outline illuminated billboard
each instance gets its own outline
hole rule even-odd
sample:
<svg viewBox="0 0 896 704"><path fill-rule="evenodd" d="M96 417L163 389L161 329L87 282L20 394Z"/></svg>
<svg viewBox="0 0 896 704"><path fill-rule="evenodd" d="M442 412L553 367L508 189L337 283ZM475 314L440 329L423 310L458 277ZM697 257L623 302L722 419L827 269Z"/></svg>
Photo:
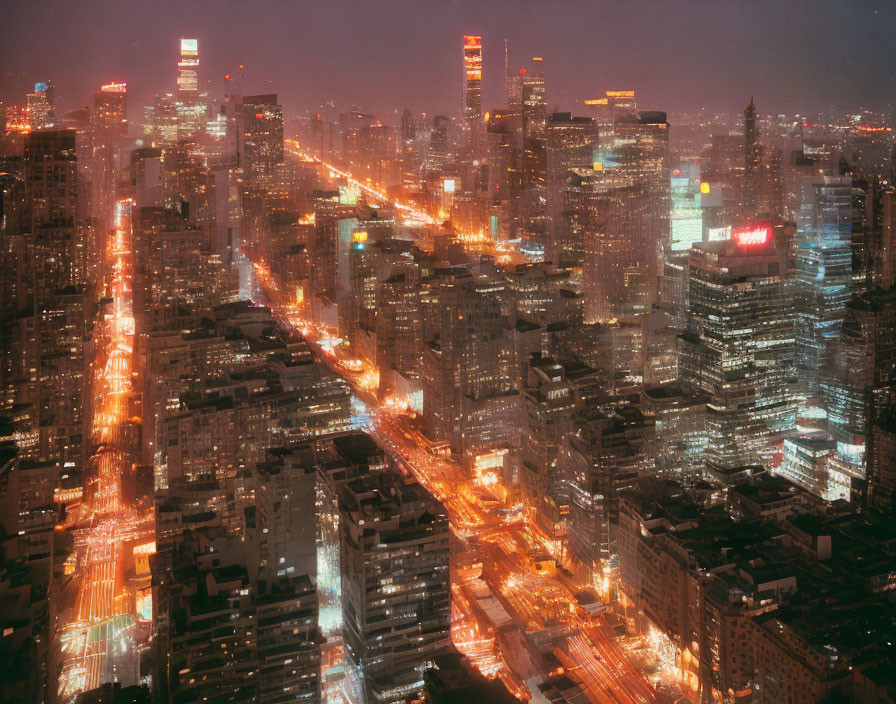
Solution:
<svg viewBox="0 0 896 704"><path fill-rule="evenodd" d="M443 182L443 193L455 193L456 187L456 179L450 179L446 178Z"/></svg>
<svg viewBox="0 0 896 704"><path fill-rule="evenodd" d="M732 230L731 238L741 249L752 249L765 247L772 241L772 229L770 225L761 223L738 228Z"/></svg>
<svg viewBox="0 0 896 704"><path fill-rule="evenodd" d="M152 604L153 604L151 588L148 587L137 592L136 599L136 614L138 622L152 622Z"/></svg>
<svg viewBox="0 0 896 704"><path fill-rule="evenodd" d="M707 241L722 241L731 239L731 226L727 226L723 227L707 228Z"/></svg>

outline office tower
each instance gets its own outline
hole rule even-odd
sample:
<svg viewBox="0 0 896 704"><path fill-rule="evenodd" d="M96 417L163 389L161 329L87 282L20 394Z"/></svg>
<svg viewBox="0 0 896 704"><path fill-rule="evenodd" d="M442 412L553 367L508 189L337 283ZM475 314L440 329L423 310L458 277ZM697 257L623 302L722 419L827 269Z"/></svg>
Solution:
<svg viewBox="0 0 896 704"><path fill-rule="evenodd" d="M401 259L411 246L411 241L393 239L395 222L390 212L372 209L359 208L347 255L347 284L338 298L341 335L348 340L355 355L373 362L376 358L376 291L378 282L389 276L391 265Z"/></svg>
<svg viewBox="0 0 896 704"><path fill-rule="evenodd" d="M125 143L128 131L127 114L127 87L125 83L109 83L101 86L100 91L94 94L93 113L91 120L91 140L93 152L90 167L90 177L92 188L91 214L100 219L100 227L108 227L112 221L117 176L125 166L124 157Z"/></svg>
<svg viewBox="0 0 896 704"><path fill-rule="evenodd" d="M323 634L330 643L340 644L343 637L342 577L343 569L341 558L341 522L340 493L345 485L367 474L390 471L391 459L381 447L366 433L355 431L330 436L310 443L318 476L316 493L318 524L318 584L320 592L322 609L320 622Z"/></svg>
<svg viewBox="0 0 896 704"><path fill-rule="evenodd" d="M707 404L710 400L709 396L701 391L683 386L680 381L645 387L640 398L642 413L655 422L655 436L650 447L657 476L673 479L685 485L691 485L702 480L704 473L704 458L708 442L706 424Z"/></svg>
<svg viewBox="0 0 896 704"><path fill-rule="evenodd" d="M606 136L606 143L612 142L616 117L623 115L637 112L637 104L634 90L607 90L602 98L585 99L584 103L598 126L601 134Z"/></svg>
<svg viewBox="0 0 896 704"><path fill-rule="evenodd" d="M448 442L454 455L471 464L478 452L506 445L514 431L517 402L511 370L512 357L506 320L500 299L505 295L505 285L486 276L475 276L462 270L440 283L437 295L439 305L432 338L428 340L424 356L424 430L432 440Z"/></svg>
<svg viewBox="0 0 896 704"><path fill-rule="evenodd" d="M836 444L836 457L829 463L827 484L817 479L813 492L855 500L866 492L864 486L870 457L866 456L872 433L873 422L887 411L896 392L896 292L876 288L852 298L847 305L838 336L831 344L819 386L828 423L828 432Z"/></svg>
<svg viewBox="0 0 896 704"><path fill-rule="evenodd" d="M671 200L672 208L670 218L670 253L687 253L692 244L703 241L703 222L701 202L704 189L708 191L712 188L701 181L699 161L680 162L671 174Z"/></svg>
<svg viewBox="0 0 896 704"><path fill-rule="evenodd" d="M524 141L535 140L543 138L547 120L547 110L544 75L540 69L540 65L536 64L536 70L526 71L521 75L521 103L522 125ZM540 62L541 58L536 58L532 61Z"/></svg>
<svg viewBox="0 0 896 704"><path fill-rule="evenodd" d="M0 525L5 535L3 568L0 572L0 622L4 627L4 636L0 646L0 657L8 666L0 690L0 696L6 701L46 701L55 684L48 676L49 614L47 597L53 574L53 556L58 545L56 534L54 504L62 487L62 467L55 463L33 462L16 457L8 458L9 446L4 449L7 459L0 468Z"/></svg>
<svg viewBox="0 0 896 704"><path fill-rule="evenodd" d="M547 121L546 130L546 168L548 225L545 258L562 268L581 267L584 261L584 239L580 228L576 228L567 216L570 211L564 209L563 191L581 181L584 175L593 170L594 154L598 141L597 127L591 117L574 117L569 113L553 113Z"/></svg>
<svg viewBox="0 0 896 704"><path fill-rule="evenodd" d="M284 162L283 137L283 118L282 107L277 103L277 94L243 96L237 108L237 150L238 164L250 180L257 180L271 177L276 167Z"/></svg>
<svg viewBox="0 0 896 704"><path fill-rule="evenodd" d="M63 224L68 227L73 227L79 213L77 167L76 134L74 130L46 130L40 133L30 134L24 141L25 186L31 206L31 231L56 224Z"/></svg>
<svg viewBox="0 0 896 704"><path fill-rule="evenodd" d="M561 321L571 322L576 319L577 313L569 309L571 289L569 272L557 269L546 263L517 264L513 269L499 269L496 273L506 282L508 295L513 307L513 312L517 318L548 324ZM525 379L527 373L524 368L521 380Z"/></svg>
<svg viewBox="0 0 896 704"><path fill-rule="evenodd" d="M26 136L24 148L24 195L30 211L30 237L21 241L16 258L16 294L19 311L8 328L10 361L9 376L15 386L14 397L20 409L17 415L21 457L81 467L83 462L85 351L89 305L86 286L90 283L85 232L80 214L75 131L71 130L43 130Z"/></svg>
<svg viewBox="0 0 896 704"><path fill-rule="evenodd" d="M670 246L670 195L669 128L666 113L659 111L640 111L616 116L614 125L616 149L619 173L646 188L649 202L650 222L649 254L654 255L645 259L645 293L652 302L656 294L656 283L659 273L657 263Z"/></svg>
<svg viewBox="0 0 896 704"><path fill-rule="evenodd" d="M555 464L564 438L575 429L573 422L576 410L576 402L571 382L567 379L564 367L553 359L536 354L530 358L522 399L525 424L521 436L522 444L519 480L524 508L530 520L539 526L546 535L553 536L558 532L555 526L561 522L560 512L555 489Z"/></svg>
<svg viewBox="0 0 896 704"><path fill-rule="evenodd" d="M886 290L892 287L896 281L896 190L889 189L880 193L879 207L880 217L879 239L875 241L872 250L872 257L874 269L872 280Z"/></svg>
<svg viewBox="0 0 896 704"><path fill-rule="evenodd" d="M825 177L823 182L807 183L802 186L802 201L798 221L797 267L793 287L796 311L796 364L802 391L810 401L818 401L821 374L826 363L829 345L837 338L852 290L851 243L853 224L853 188L851 178Z"/></svg>
<svg viewBox="0 0 896 704"><path fill-rule="evenodd" d="M159 544L159 552L170 556L173 572L164 573L155 589L154 607L162 609L155 620L170 696L180 701L218 700L271 702L306 701L312 704L320 703L320 639L318 627L318 595L310 574L284 576L268 581L257 576L257 532L250 522L243 536L226 534L218 523L208 521L213 514L197 507L182 516L186 528L174 538ZM170 513L175 502L170 498L162 513Z"/></svg>
<svg viewBox="0 0 896 704"><path fill-rule="evenodd" d="M464 127L467 149L471 159L477 159L480 147L480 134L482 130L482 98L481 93L482 71L482 42L480 36L464 35L463 60L464 68L463 109Z"/></svg>
<svg viewBox="0 0 896 704"><path fill-rule="evenodd" d="M753 98L743 111L744 127L744 159L743 210L745 218L756 217L759 205L762 173L762 146L759 140L758 120Z"/></svg>
<svg viewBox="0 0 896 704"><path fill-rule="evenodd" d="M447 516L441 505L416 483L407 484L397 473L370 473L346 483L339 494L340 541L341 545L343 628L347 670L363 703L386 703L403 701L423 688L424 673L434 657L450 649L449 529Z"/></svg>
<svg viewBox="0 0 896 704"><path fill-rule="evenodd" d="M396 146L396 136L394 128L384 124L373 115L353 111L339 114L340 130L342 138L342 160L353 174L374 180L375 182L390 185L397 184L400 180L398 156L400 152Z"/></svg>
<svg viewBox="0 0 896 704"><path fill-rule="evenodd" d="M487 228L492 238L499 240L511 239L517 236L520 226L520 201L522 181L521 166L522 151L521 147L520 118L519 110L495 109L486 114L486 134L488 165L488 182L486 191L488 198Z"/></svg>
<svg viewBox="0 0 896 704"><path fill-rule="evenodd" d="M94 94L94 108L93 112L94 128L94 137L102 144L109 142L117 145L127 134L127 83L109 83L101 86L100 91Z"/></svg>
<svg viewBox="0 0 896 704"><path fill-rule="evenodd" d="M489 197L506 204L510 207L513 194L519 190L520 156L519 128L520 124L520 115L518 111L508 110L493 110L488 113L486 124L489 164L489 182L488 193Z"/></svg>
<svg viewBox="0 0 896 704"><path fill-rule="evenodd" d="M783 262L773 240L771 226L752 225L733 231L731 240L697 244L691 249L688 280L689 306L686 332L681 336L681 379L707 395L708 467L723 473L768 457L775 443L795 427L795 409L792 370L793 344L793 310L783 273Z"/></svg>
<svg viewBox="0 0 896 704"><path fill-rule="evenodd" d="M210 248L206 233L176 212L159 208L144 208L135 213L134 232L134 278L135 282L134 313L142 330L148 332L186 327L184 317L196 320L202 311L220 302L217 297L218 292L210 285L215 267L209 258Z"/></svg>
<svg viewBox="0 0 896 704"><path fill-rule="evenodd" d="M420 265L416 262L403 261L392 266L388 275L376 284L376 362L380 376L379 395L384 396L393 390L399 398L407 399L413 405L415 397L422 396L421 375L424 346L424 311L422 298L423 290L420 278Z"/></svg>
<svg viewBox="0 0 896 704"><path fill-rule="evenodd" d="M313 191L311 195L314 218L315 237L314 246L314 267L312 271L312 288L315 298L323 298L335 304L339 287L341 258L339 237L341 231L346 231L350 242L350 229L339 224L344 220L353 220L355 207L340 202L339 191ZM346 256L343 269L347 267L348 261ZM348 240L345 244L347 254Z"/></svg>
<svg viewBox="0 0 896 704"><path fill-rule="evenodd" d="M508 42L505 38L505 94L506 104L511 111L519 111L521 108L521 78L525 73L525 69L522 69L518 72L510 68L509 63L508 46Z"/></svg>
<svg viewBox="0 0 896 704"><path fill-rule="evenodd" d="M55 109L55 93L52 81L35 83L34 92L26 95L26 106L32 130L40 130L54 127L56 122Z"/></svg>
<svg viewBox="0 0 896 704"><path fill-rule="evenodd" d="M582 275L584 292L584 318L586 322L606 322L612 318L646 312L650 305L650 282L648 275L655 261L651 232L652 215L651 204L647 190L644 186L626 186L599 192L583 192L579 206L584 222L584 262Z"/></svg>
<svg viewBox="0 0 896 704"><path fill-rule="evenodd" d="M521 96L522 142L523 147L522 166L523 186L531 191L534 197L539 187L543 187L546 179L546 133L547 113L544 76L539 66L537 70L526 71L521 78ZM544 216L544 209L529 209L534 211L525 219L531 224L533 219ZM540 199L545 198L542 192Z"/></svg>
<svg viewBox="0 0 896 704"><path fill-rule="evenodd" d="M648 440L653 431L653 421L645 417L636 406L624 406L610 413L592 412L575 431L564 438L557 458L556 479L566 507L567 547L570 553L588 569L592 583L598 583L605 571L617 566L618 553L619 495L623 490L633 488L640 473L646 472Z"/></svg>
<svg viewBox="0 0 896 704"><path fill-rule="evenodd" d="M429 145L426 162L427 166L434 169L443 169L453 162L455 156L452 152L449 139L449 129L451 122L450 118L442 115L436 115L433 120L433 125L430 135Z"/></svg>
<svg viewBox="0 0 896 704"><path fill-rule="evenodd" d="M188 97L168 92L164 94L155 96L153 105L144 107L144 141L152 145L159 146L180 141L194 141L204 136L208 128L207 112L209 107L200 100L200 96ZM232 156L235 149L236 137L233 131L234 125L233 121L231 96L227 96L222 107L223 115L219 124L214 124L214 130L224 129L223 135L226 145L223 150L228 156Z"/></svg>
<svg viewBox="0 0 896 704"><path fill-rule="evenodd" d="M198 74L199 61L198 40L180 38L180 57L178 62L177 79L178 97L184 101L193 102L197 100L199 91Z"/></svg>

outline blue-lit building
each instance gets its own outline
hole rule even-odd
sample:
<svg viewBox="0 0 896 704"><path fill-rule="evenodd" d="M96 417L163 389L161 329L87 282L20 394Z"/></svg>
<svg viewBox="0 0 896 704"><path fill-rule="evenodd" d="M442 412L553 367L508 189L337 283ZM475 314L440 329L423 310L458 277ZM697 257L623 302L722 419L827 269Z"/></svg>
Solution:
<svg viewBox="0 0 896 704"><path fill-rule="evenodd" d="M794 280L794 292L796 312L795 336L796 342L796 366L802 386L801 390L807 398L817 400L820 395L820 379L830 345L838 338L846 307L852 293L852 257L851 242L853 222L853 187L851 178L825 177L823 182L804 183L801 208L798 220L798 245L796 274Z"/></svg>

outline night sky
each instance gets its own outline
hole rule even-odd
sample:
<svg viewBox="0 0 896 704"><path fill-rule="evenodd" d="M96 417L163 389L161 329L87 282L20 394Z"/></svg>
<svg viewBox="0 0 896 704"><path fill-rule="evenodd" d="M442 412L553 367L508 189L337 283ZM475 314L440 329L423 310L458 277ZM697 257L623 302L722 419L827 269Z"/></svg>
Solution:
<svg viewBox="0 0 896 704"><path fill-rule="evenodd" d="M581 110L581 100L611 89L636 88L641 106L674 112L703 106L721 110L740 110L752 94L761 112L821 110L830 106L890 109L896 90L896 54L892 45L896 24L896 2L853 0L555 0L318 0L1 0L0 5L0 100L19 104L36 81L54 80L61 111L87 104L100 83L119 79L128 82L132 119L155 93L174 89L179 36L199 38L202 85L216 98L224 91L224 74L244 75L234 92L278 91L288 115L332 97L339 108L358 107L382 115L395 108L455 113L460 109L461 34L484 35L485 110L503 103L503 39L509 38L511 65L520 65L533 55L544 56L549 108Z"/></svg>

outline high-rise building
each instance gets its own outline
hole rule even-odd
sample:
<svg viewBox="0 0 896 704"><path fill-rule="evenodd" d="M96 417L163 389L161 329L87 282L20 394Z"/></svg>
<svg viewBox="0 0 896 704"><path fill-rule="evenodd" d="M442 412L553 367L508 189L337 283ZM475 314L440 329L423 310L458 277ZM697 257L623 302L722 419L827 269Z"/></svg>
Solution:
<svg viewBox="0 0 896 704"><path fill-rule="evenodd" d="M180 55L178 63L177 79L178 97L185 101L195 101L198 97L199 90L198 75L199 62L198 39L180 38Z"/></svg>
<svg viewBox="0 0 896 704"><path fill-rule="evenodd" d="M644 186L625 186L599 191L582 191L580 203L576 204L584 223L574 225L583 228L584 246L583 278L584 290L584 314L586 322L604 322L613 318L646 312L650 306L650 281L648 274L655 261L650 228L652 220L648 192Z"/></svg>
<svg viewBox="0 0 896 704"><path fill-rule="evenodd" d="M571 383L562 365L550 358L533 355L528 366L528 377L523 395L525 425L522 433L520 473L519 480L524 508L530 520L538 524L546 535L551 536L556 533L555 527L561 520L555 489L556 461L564 438L575 429L573 422L576 410L576 401Z"/></svg>
<svg viewBox="0 0 896 704"><path fill-rule="evenodd" d="M639 475L647 469L647 440L653 429L653 420L647 418L635 407L628 406L609 413L595 413L585 421L577 431L566 436L560 448L556 467L557 482L565 504L568 551L587 568L594 583L603 575L603 568L616 567L618 554L617 540L619 517L618 493L634 486Z"/></svg>
<svg viewBox="0 0 896 704"><path fill-rule="evenodd" d="M804 184L802 190L802 202L798 222L797 266L793 287L796 309L796 363L802 391L810 400L819 401L819 386L830 345L837 339L848 301L852 293L852 260L851 241L853 226L853 185L850 177L825 177L824 181Z"/></svg>
<svg viewBox="0 0 896 704"><path fill-rule="evenodd" d="M753 225L734 230L731 240L697 244L691 249L688 276L689 307L686 332L681 336L681 379L707 395L708 467L723 472L750 464L769 457L774 447L795 425L795 398L792 374L793 334L792 306L783 273L783 262L773 240L771 226Z"/></svg>
<svg viewBox="0 0 896 704"><path fill-rule="evenodd" d="M658 263L670 246L670 200L669 125L665 111L643 111L617 115L614 124L615 137L614 146L618 163L617 172L646 189L649 207L649 241L644 262L645 292L653 302L659 270Z"/></svg>
<svg viewBox="0 0 896 704"><path fill-rule="evenodd" d="M701 204L702 190L708 190L708 185L701 183L699 162L695 161L682 162L672 171L671 182L670 247L671 253L686 253L693 244L703 240L703 221Z"/></svg>
<svg viewBox="0 0 896 704"><path fill-rule="evenodd" d="M544 199L543 189L546 181L546 140L547 112L545 81L543 73L540 68L540 58L535 58L536 66L531 70L526 70L521 77L521 106L522 128L522 171L523 187L529 191L533 206ZM524 219L527 229L535 229L534 221L544 219L544 205L539 207L529 207Z"/></svg>
<svg viewBox="0 0 896 704"><path fill-rule="evenodd" d="M127 115L127 84L113 82L101 86L100 91L94 94L94 107L91 122L91 140L93 152L90 167L92 191L92 214L100 220L101 226L109 226L112 221L115 193L115 182L117 175L126 166L124 150L128 130Z"/></svg>
<svg viewBox="0 0 896 704"><path fill-rule="evenodd" d="M597 127L591 117L572 117L570 113L553 113L546 122L547 231L545 254L546 260L565 268L578 268L583 266L585 253L584 228L580 227L575 210L563 207L567 204L566 189L581 188L583 178L593 170L594 154L598 141Z"/></svg>
<svg viewBox="0 0 896 704"><path fill-rule="evenodd" d="M830 483L843 488L835 492L833 487L821 487L821 494L853 499L864 494L867 467L871 460L865 451L872 441L872 423L888 411L896 392L896 291L876 288L850 299L838 336L831 344L819 384L821 396L828 423L828 432L836 444L836 459L829 468Z"/></svg>
<svg viewBox="0 0 896 704"><path fill-rule="evenodd" d="M463 113L467 144L471 157L475 158L480 147L479 142L482 129L482 96L481 92L482 76L482 40L480 36L465 35L463 50L464 81L463 98Z"/></svg>
<svg viewBox="0 0 896 704"><path fill-rule="evenodd" d="M250 179L256 180L271 176L276 166L283 163L284 157L283 126L282 106L278 104L276 94L243 96L237 114L237 150L238 164Z"/></svg>
<svg viewBox="0 0 896 704"><path fill-rule="evenodd" d="M347 668L351 686L365 704L386 704L403 701L423 688L424 676L434 657L450 649L449 527L447 515L441 505L416 483L406 484L398 473L369 473L345 484L339 495L339 514L341 541L343 630Z"/></svg>
<svg viewBox="0 0 896 704"><path fill-rule="evenodd" d="M437 441L447 441L455 455L471 462L480 451L506 446L515 429L517 401L511 369L512 359L507 320L502 310L501 299L505 294L505 284L483 275L475 276L462 270L442 281L438 291L439 308L433 338L429 339L424 354L424 428L428 436Z"/></svg>
<svg viewBox="0 0 896 704"><path fill-rule="evenodd" d="M35 83L34 92L26 95L26 108L32 130L40 130L54 127L56 122L55 107L55 91L51 81Z"/></svg>
<svg viewBox="0 0 896 704"><path fill-rule="evenodd" d="M762 174L762 146L759 140L759 133L757 121L757 114L753 98L743 111L744 127L744 162L745 166L743 188L743 212L745 218L756 217L759 204Z"/></svg>

